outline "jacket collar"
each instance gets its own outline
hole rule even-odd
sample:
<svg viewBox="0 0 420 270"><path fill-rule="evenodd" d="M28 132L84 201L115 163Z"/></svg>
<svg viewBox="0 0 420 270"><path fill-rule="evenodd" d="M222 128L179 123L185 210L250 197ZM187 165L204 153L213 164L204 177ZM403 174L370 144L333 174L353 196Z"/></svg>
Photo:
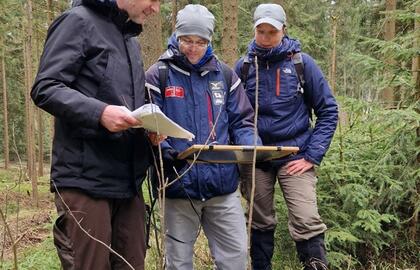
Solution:
<svg viewBox="0 0 420 270"><path fill-rule="evenodd" d="M264 62L276 62L281 61L294 54L301 51L300 44L299 40L292 39L287 36L284 36L282 42L277 46L273 48L267 49L258 47L256 43L255 38L248 46L248 59L255 59L255 55L258 57L259 61Z"/></svg>

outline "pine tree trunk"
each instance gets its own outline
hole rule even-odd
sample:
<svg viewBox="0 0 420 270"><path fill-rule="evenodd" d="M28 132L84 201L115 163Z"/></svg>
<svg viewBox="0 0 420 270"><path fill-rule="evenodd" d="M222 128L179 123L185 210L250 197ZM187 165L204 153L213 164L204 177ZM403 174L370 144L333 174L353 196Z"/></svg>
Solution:
<svg viewBox="0 0 420 270"><path fill-rule="evenodd" d="M43 117L43 113L40 109L36 109L37 113L38 131L38 176L42 177L44 174L43 167L44 169L44 148L43 144L44 130Z"/></svg>
<svg viewBox="0 0 420 270"><path fill-rule="evenodd" d="M44 121L43 116L44 112L41 109L37 108L35 109L36 113L37 119L38 126L37 124L38 130L37 128L38 141L37 146L38 144L38 176L42 177L44 174L44 169L43 171L44 165ZM36 45L36 55L35 59L40 59L39 47L40 47L38 35L35 35ZM38 67L38 62L37 65Z"/></svg>
<svg viewBox="0 0 420 270"><path fill-rule="evenodd" d="M4 131L3 143L4 153L4 168L7 170L9 167L9 144L8 123L8 110L7 83L6 78L5 57L5 47L3 43L0 44L2 44L2 48L1 69L2 78L3 98L3 111L4 117L3 121Z"/></svg>
<svg viewBox="0 0 420 270"><path fill-rule="evenodd" d="M144 64L146 71L152 64L156 62L163 51L162 44L162 37L161 32L162 34L161 18L160 14L156 14L149 18L143 26L143 31L140 37L140 41L142 49L143 58Z"/></svg>
<svg viewBox="0 0 420 270"><path fill-rule="evenodd" d="M172 14L171 18L172 26L172 32L174 32L175 31L176 19L177 14L179 10L184 8L186 6L184 5L190 4L193 2L189 0L172 0Z"/></svg>
<svg viewBox="0 0 420 270"><path fill-rule="evenodd" d="M39 204L38 197L38 188L36 168L35 151L35 143L34 120L33 120L35 110L30 98L30 91L33 79L32 52L33 23L33 17L32 0L28 0L26 4L26 14L27 18L26 25L27 34L25 50L25 54L26 71L25 73L26 77L25 82L26 89L25 87L26 121L27 145L27 160L28 176L31 182L32 186L32 195L33 203L37 208Z"/></svg>
<svg viewBox="0 0 420 270"><path fill-rule="evenodd" d="M347 91L348 86L347 86L348 84L347 79L348 81L347 74L347 65L344 65L343 68L343 84L344 94L342 95L347 96L351 96Z"/></svg>
<svg viewBox="0 0 420 270"><path fill-rule="evenodd" d="M232 67L237 59L237 53L238 47L237 43L238 23L238 4L237 0L223 0L223 22L222 45L222 55L223 59L228 65Z"/></svg>
<svg viewBox="0 0 420 270"><path fill-rule="evenodd" d="M172 12L171 16L172 28L172 32L174 32L175 31L176 19L177 14L178 10L178 1L176 0L172 0Z"/></svg>
<svg viewBox="0 0 420 270"><path fill-rule="evenodd" d="M384 27L384 39L387 41L391 41L395 36L396 29L396 25L395 18L392 17L392 14L388 14L385 16L387 16ZM392 108L394 107L395 103L395 96L394 89L391 87L386 87L383 91L382 93L382 97L385 107ZM386 0L386 11L388 12L392 12L396 10L396 0ZM393 65L395 64L395 60L391 59L393 58L389 58L385 60L388 65Z"/></svg>
<svg viewBox="0 0 420 270"><path fill-rule="evenodd" d="M47 8L47 15L48 23L51 23L54 16L53 8L52 4L52 0L46 0Z"/></svg>
<svg viewBox="0 0 420 270"><path fill-rule="evenodd" d="M50 123L50 127L49 131L51 135L50 137L51 139L50 144L49 158L49 162L51 165L52 161L52 140L54 133L54 117L50 115L48 115L48 118ZM52 3L52 0L46 0L47 2L47 14L48 24L50 25L54 17L54 11Z"/></svg>
<svg viewBox="0 0 420 270"><path fill-rule="evenodd" d="M337 37L337 17L333 16L332 19L332 43L332 48L331 67L331 75L330 79L331 89L334 95L336 91L336 57Z"/></svg>
<svg viewBox="0 0 420 270"><path fill-rule="evenodd" d="M416 54L413 58L412 62L412 66L413 78L415 85L416 97L418 101L420 98L420 55ZM414 32L416 32L420 31L420 18L419 20L420 12L420 7L419 5L416 9L417 18L415 21L414 28ZM420 39L419 35L417 35L413 43L414 49L416 49L420 48Z"/></svg>
<svg viewBox="0 0 420 270"><path fill-rule="evenodd" d="M413 74L413 78L415 85L415 96L416 100L420 100L420 55L418 54L413 58L412 67ZM410 222L409 234L412 241L415 241L417 238L417 230L419 219L419 212L414 212L412 220ZM420 31L420 21L419 17L417 17L416 21L415 19L414 31ZM420 47L420 38L418 34L413 43L415 49ZM420 146L420 125L416 130L418 140L417 141L417 146ZM420 6L416 6L416 14L420 17ZM420 191L420 183L418 182L416 186L418 194ZM420 166L420 152L417 155L417 162ZM420 114L420 109L416 112ZM416 209L415 205L412 209Z"/></svg>

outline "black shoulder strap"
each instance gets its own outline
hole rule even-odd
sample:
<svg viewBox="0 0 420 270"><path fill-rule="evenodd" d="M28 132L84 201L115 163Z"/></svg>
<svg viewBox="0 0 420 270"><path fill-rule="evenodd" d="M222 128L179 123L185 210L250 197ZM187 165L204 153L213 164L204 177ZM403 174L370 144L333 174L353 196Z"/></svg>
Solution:
<svg viewBox="0 0 420 270"><path fill-rule="evenodd" d="M221 63L221 67L225 82L229 89L227 90L229 91L232 85L232 76L233 72L231 68L226 64L222 62L219 63Z"/></svg>
<svg viewBox="0 0 420 270"><path fill-rule="evenodd" d="M302 93L304 93L303 91L304 85L305 87L304 70L304 65L302 57L302 55L299 51L298 53L293 54L293 61L298 77L300 86L298 87L302 88Z"/></svg>
<svg viewBox="0 0 420 270"><path fill-rule="evenodd" d="M159 78L160 88L162 99L163 101L165 97L165 93L164 92L167 86L167 82L169 74L168 63L164 61L158 61L158 66Z"/></svg>
<svg viewBox="0 0 420 270"><path fill-rule="evenodd" d="M220 62L222 71L226 85L227 85L226 93L226 97L225 102L227 103L232 85L232 78L233 72L231 68L226 64L224 62Z"/></svg>
<svg viewBox="0 0 420 270"><path fill-rule="evenodd" d="M240 70L240 78L242 82L244 89L246 89L246 84L248 76L251 63L251 62L248 56L245 56L244 59L242 66Z"/></svg>
<svg viewBox="0 0 420 270"><path fill-rule="evenodd" d="M295 53L294 53L292 57L294 65L298 78L299 82L298 89L303 95L303 98L305 103L308 108L309 114L310 119L312 119L312 102L310 97L310 93L307 92L309 91L305 91L305 84L306 82L304 76L304 64L302 54L299 52Z"/></svg>

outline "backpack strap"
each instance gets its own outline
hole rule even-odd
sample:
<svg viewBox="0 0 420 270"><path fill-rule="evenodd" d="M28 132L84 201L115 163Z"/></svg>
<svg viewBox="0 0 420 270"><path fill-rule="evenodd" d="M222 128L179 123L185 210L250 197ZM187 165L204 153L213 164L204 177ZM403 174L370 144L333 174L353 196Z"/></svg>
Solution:
<svg viewBox="0 0 420 270"><path fill-rule="evenodd" d="M221 66L221 68L224 78L226 84L228 88L227 91L226 98L226 102L227 102L232 85L232 78L233 72L231 68L226 64L224 62L220 62Z"/></svg>
<svg viewBox="0 0 420 270"><path fill-rule="evenodd" d="M224 78L226 83L230 90L231 85L232 87L232 78L233 72L231 68L226 64L222 62L222 70Z"/></svg>
<svg viewBox="0 0 420 270"><path fill-rule="evenodd" d="M245 56L244 59L242 66L240 69L240 78L242 82L244 89L246 89L246 84L248 76L251 63L251 61L248 56Z"/></svg>
<svg viewBox="0 0 420 270"><path fill-rule="evenodd" d="M165 93L164 93L167 86L167 82L169 74L169 70L168 63L164 61L158 61L158 65L159 79L160 88L162 99L163 101L165 98Z"/></svg>
<svg viewBox="0 0 420 270"><path fill-rule="evenodd" d="M299 52L292 54L292 58L296 72L297 72L299 83L298 88L299 86L299 91L302 93L304 93L304 89L303 89L305 85L304 72L304 65L302 57L302 54Z"/></svg>
<svg viewBox="0 0 420 270"><path fill-rule="evenodd" d="M303 96L304 102L306 105L308 109L310 119L312 120L312 103L309 91L305 91L305 86L306 82L304 76L304 64L302 54L299 52L292 54L292 58L294 65L298 78L298 90Z"/></svg>

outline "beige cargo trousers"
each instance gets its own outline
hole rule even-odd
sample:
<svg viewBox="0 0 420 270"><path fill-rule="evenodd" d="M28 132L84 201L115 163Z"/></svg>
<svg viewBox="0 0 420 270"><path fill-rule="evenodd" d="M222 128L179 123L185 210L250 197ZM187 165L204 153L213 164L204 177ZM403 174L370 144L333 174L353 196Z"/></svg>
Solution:
<svg viewBox="0 0 420 270"><path fill-rule="evenodd" d="M277 179L279 183L288 209L288 227L290 235L294 241L300 241L307 240L324 232L327 228L323 222L318 212L316 193L316 187L317 179L314 169L308 171L299 176L288 175L284 166L276 170L264 171L256 167L256 173L255 177L256 181L253 212L252 228L257 230L264 231L274 230L276 226L276 216L274 204L274 186ZM251 193L252 173L252 167L247 165L241 165L241 192L248 203L248 212Z"/></svg>

